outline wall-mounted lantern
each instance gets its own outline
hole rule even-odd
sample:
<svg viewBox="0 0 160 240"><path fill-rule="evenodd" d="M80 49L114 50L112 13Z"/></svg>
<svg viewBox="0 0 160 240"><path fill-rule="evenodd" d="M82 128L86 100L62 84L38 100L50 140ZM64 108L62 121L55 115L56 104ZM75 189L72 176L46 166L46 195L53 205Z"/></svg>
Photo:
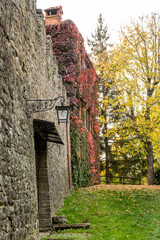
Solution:
<svg viewBox="0 0 160 240"><path fill-rule="evenodd" d="M68 106L64 106L63 102L62 101L61 106L57 106L55 107L57 112L58 123L67 123L68 121L69 111L70 107Z"/></svg>

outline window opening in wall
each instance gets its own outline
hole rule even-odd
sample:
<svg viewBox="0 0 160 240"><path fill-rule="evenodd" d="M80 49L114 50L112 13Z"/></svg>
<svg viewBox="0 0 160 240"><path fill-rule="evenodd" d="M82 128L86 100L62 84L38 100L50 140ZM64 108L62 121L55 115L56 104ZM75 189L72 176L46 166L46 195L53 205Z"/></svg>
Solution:
<svg viewBox="0 0 160 240"><path fill-rule="evenodd" d="M90 131L93 136L93 123L91 119L90 121Z"/></svg>
<svg viewBox="0 0 160 240"><path fill-rule="evenodd" d="M48 16L55 15L57 15L58 10L56 9L51 9L49 10L45 10Z"/></svg>
<svg viewBox="0 0 160 240"><path fill-rule="evenodd" d="M59 10L56 9L52 9L51 11L51 15L57 15L57 11Z"/></svg>

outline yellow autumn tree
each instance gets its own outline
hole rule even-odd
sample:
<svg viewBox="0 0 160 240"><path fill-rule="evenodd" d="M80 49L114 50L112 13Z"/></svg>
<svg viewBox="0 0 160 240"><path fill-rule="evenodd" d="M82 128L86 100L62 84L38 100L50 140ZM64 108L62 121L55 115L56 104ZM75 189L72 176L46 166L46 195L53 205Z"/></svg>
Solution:
<svg viewBox="0 0 160 240"><path fill-rule="evenodd" d="M147 174L147 180L149 185L154 184L154 156L158 153L159 149L158 137L160 130L160 114L159 105L160 83L159 66L160 62L159 60L160 18L158 14L154 13L149 16L141 17L136 21L131 20L131 25L123 27L121 31L121 37L120 42L114 51L114 64L111 66L115 68L114 77L114 83L118 93L112 101L108 98L103 99L104 105L119 106L114 111L115 120L113 126L107 131L106 136L114 136L114 144L121 139L128 139L128 144L127 149L131 152L134 147L130 148L129 140L133 142L136 141L134 152L139 147L146 156ZM104 68L103 63L102 66Z"/></svg>

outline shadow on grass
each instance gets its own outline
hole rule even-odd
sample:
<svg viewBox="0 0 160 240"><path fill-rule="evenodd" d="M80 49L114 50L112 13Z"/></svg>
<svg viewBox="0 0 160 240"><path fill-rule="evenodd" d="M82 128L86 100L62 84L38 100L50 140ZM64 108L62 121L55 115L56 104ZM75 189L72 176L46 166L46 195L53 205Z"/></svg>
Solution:
<svg viewBox="0 0 160 240"><path fill-rule="evenodd" d="M53 239L57 240L55 239L60 240L66 240L70 239L77 240L87 240L89 236L90 238L91 236L91 234L79 233L54 233L56 234L52 234L48 236L43 237L41 240L49 240L51 239L55 240Z"/></svg>

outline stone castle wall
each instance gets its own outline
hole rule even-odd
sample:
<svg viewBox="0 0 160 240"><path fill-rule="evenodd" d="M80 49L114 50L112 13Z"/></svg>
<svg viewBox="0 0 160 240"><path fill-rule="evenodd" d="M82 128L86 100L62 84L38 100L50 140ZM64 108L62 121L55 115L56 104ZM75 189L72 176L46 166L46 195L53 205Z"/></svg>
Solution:
<svg viewBox="0 0 160 240"><path fill-rule="evenodd" d="M61 75L59 77L56 58L52 56L52 50L50 37L46 36L42 10L36 10L34 0L1 0L0 5L0 99L0 230L0 240L11 240L38 239L39 227L44 230L50 227L51 223L51 218L55 215L57 210L62 204L65 197L69 193L68 178L66 127L64 124L58 124L55 110L38 113L33 113L30 119L27 114L27 99L51 99L60 96L66 97L66 91L62 83ZM39 199L37 189L36 169L35 144L33 125L33 119L38 119L56 123L56 128L64 143L64 145L49 142L45 142L45 153L41 155L41 165L38 189L42 192ZM38 215L39 205L41 210Z"/></svg>

